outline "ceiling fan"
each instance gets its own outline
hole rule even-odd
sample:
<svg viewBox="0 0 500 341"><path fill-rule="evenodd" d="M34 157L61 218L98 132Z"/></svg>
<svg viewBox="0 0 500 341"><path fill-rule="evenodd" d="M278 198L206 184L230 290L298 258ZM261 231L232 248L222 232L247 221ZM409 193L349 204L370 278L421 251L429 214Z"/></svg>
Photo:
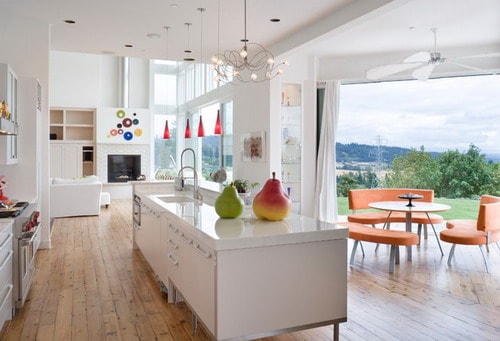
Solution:
<svg viewBox="0 0 500 341"><path fill-rule="evenodd" d="M370 69L366 73L366 78L370 80L378 80L397 73L414 68L412 75L416 79L424 81L428 79L436 66L443 63L453 64L468 69L478 71L482 71L479 68L447 60L447 58L443 58L437 48L437 28L430 28L434 36L434 50L430 52L428 51L421 51L411 55L404 59L402 63L385 65ZM500 57L500 52L478 55L458 57L457 59L473 58L496 57Z"/></svg>

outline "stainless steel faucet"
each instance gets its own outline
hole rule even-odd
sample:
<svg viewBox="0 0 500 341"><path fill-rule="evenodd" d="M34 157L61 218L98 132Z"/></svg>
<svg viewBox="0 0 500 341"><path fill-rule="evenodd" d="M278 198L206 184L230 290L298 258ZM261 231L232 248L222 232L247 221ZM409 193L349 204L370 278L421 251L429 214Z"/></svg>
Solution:
<svg viewBox="0 0 500 341"><path fill-rule="evenodd" d="M181 153L180 160L181 158L180 164L181 170L184 167L183 162L183 158L185 153L188 151L192 152L193 156L193 167L196 168L196 158L194 149L190 148L185 148Z"/></svg>
<svg viewBox="0 0 500 341"><path fill-rule="evenodd" d="M184 169L191 169L193 172L194 185L193 186L193 198L201 201L203 197L199 190L199 186L198 177L196 170L196 157L194 149L190 148L185 148L182 152L180 158L181 159L180 164L181 167L178 173L176 180L176 189L181 191L184 190L185 184L183 174ZM193 154L193 166L184 166L183 160L184 158L184 154L189 151Z"/></svg>
<svg viewBox="0 0 500 341"><path fill-rule="evenodd" d="M191 166L183 166L179 171L177 177L181 179L184 179L183 174L184 169L191 169L193 172L193 177L194 181L193 188L193 198L202 201L203 197L199 190L198 176L195 168ZM182 189L183 189L185 185L184 181L182 181Z"/></svg>

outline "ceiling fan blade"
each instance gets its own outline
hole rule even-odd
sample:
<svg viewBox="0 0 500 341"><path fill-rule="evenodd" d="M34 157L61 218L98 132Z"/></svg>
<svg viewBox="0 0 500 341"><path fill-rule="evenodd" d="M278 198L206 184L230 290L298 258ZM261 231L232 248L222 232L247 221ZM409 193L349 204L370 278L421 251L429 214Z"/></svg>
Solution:
<svg viewBox="0 0 500 341"><path fill-rule="evenodd" d="M431 56L429 52L425 51L421 51L407 57L403 62L406 63L413 63L417 62L422 63L427 63L431 58Z"/></svg>
<svg viewBox="0 0 500 341"><path fill-rule="evenodd" d="M488 53L475 55L463 56L456 58L459 59L464 59L481 58L487 58L500 57L500 52L494 52L492 53Z"/></svg>
<svg viewBox="0 0 500 341"><path fill-rule="evenodd" d="M371 69L366 72L366 78L370 80L376 80L410 69L422 65L422 63L402 63L398 64L394 64L386 65L378 67Z"/></svg>
<svg viewBox="0 0 500 341"><path fill-rule="evenodd" d="M430 76L435 66L435 64L428 64L416 69L412 72L412 76L417 79L423 81L427 81Z"/></svg>

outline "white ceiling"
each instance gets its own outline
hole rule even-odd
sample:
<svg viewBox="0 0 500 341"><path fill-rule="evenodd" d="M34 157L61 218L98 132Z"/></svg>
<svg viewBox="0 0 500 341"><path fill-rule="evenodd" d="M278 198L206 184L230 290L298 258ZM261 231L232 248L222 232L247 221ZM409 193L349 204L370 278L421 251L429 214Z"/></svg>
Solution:
<svg viewBox="0 0 500 341"><path fill-rule="evenodd" d="M500 51L500 0L271 0L248 0L247 33L249 41L261 43L277 54L297 53L303 55L314 55L323 59L352 64L345 68L354 67L363 69L389 63L398 63L406 56L419 50L433 50L433 38L430 27L438 27L438 49L447 57L452 57ZM149 58L166 59L180 60L188 55L183 52L188 46L186 22L192 23L189 30L189 48L193 50L192 57L207 61L215 53L229 48L237 49L242 45L239 41L243 36L243 0L34 0L19 0L0 4L0 13L19 16L51 24L51 50ZM473 64L492 70L500 70L500 57L486 60L471 60ZM281 18L281 23L271 23L270 18ZM75 20L76 24L64 24L65 19ZM124 44L133 44L132 48L125 48ZM203 14L196 8L206 8ZM166 35L165 25L171 27ZM153 33L156 37L151 38L147 35Z"/></svg>

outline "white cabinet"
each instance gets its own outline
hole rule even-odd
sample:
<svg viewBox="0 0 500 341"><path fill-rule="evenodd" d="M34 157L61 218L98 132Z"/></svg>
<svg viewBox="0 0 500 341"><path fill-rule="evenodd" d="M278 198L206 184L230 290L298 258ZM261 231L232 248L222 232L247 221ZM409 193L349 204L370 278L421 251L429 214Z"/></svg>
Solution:
<svg viewBox="0 0 500 341"><path fill-rule="evenodd" d="M173 293L176 289L181 292L182 296L188 303L209 330L214 334L215 328L215 251L204 245L200 239L188 232L187 223L174 216L169 216L168 223L168 266L167 271L170 279L169 288L169 293ZM169 294L169 301L173 302L176 298Z"/></svg>
<svg viewBox="0 0 500 341"><path fill-rule="evenodd" d="M50 173L51 177L64 178L76 178L95 174L94 169L94 146L76 143L50 143Z"/></svg>
<svg viewBox="0 0 500 341"><path fill-rule="evenodd" d="M161 225L162 215L158 209L147 198L143 197L141 200L141 222L140 227L136 230L135 239L137 245L147 262L160 279L166 283L167 274L166 273L166 259L163 258L162 247Z"/></svg>
<svg viewBox="0 0 500 341"><path fill-rule="evenodd" d="M276 331L345 322L347 313L347 242L346 238L287 243L276 245L247 246L240 242L238 247L216 250L206 246L205 237L195 228L174 214L166 213L168 217L168 250L169 302L176 301L176 291L180 292L194 313L216 340L241 339L252 339L259 335L271 335ZM289 303L293 301L293 310Z"/></svg>
<svg viewBox="0 0 500 341"><path fill-rule="evenodd" d="M50 162L51 168L50 173L52 177L72 178L86 176L95 174L95 138L94 133L95 110L88 109L50 108L50 131L51 149Z"/></svg>
<svg viewBox="0 0 500 341"><path fill-rule="evenodd" d="M12 260L13 252L13 238L12 223L2 223L0 226L0 330L2 329L6 321L12 319L13 307L13 300L12 296L13 286L13 258Z"/></svg>
<svg viewBox="0 0 500 341"><path fill-rule="evenodd" d="M293 212L300 213L301 206L302 184L302 117L301 94L301 86L298 84L282 84L282 91L281 114L281 178L284 189L288 192L293 204Z"/></svg>
<svg viewBox="0 0 500 341"><path fill-rule="evenodd" d="M0 137L0 164L6 165L18 163L17 138L17 115L18 93L18 82L16 74L8 64L0 64L0 102L4 102L8 105L9 117L4 111L0 118L0 130L4 132ZM3 135L7 133L10 135Z"/></svg>

